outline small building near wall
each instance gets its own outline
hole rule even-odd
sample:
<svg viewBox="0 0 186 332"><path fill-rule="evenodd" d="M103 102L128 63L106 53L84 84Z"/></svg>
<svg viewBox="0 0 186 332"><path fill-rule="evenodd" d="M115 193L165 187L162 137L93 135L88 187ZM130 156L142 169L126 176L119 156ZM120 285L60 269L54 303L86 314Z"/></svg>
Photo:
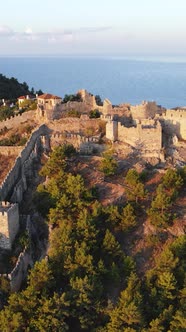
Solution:
<svg viewBox="0 0 186 332"><path fill-rule="evenodd" d="M51 94L46 93L41 95L37 98L38 105L40 105L47 109L51 109L55 107L57 105L62 101L62 98Z"/></svg>
<svg viewBox="0 0 186 332"><path fill-rule="evenodd" d="M37 102L38 116L44 118L49 119L53 117L53 111L61 104L62 100L62 98L55 95L49 94L48 92L37 97Z"/></svg>
<svg viewBox="0 0 186 332"><path fill-rule="evenodd" d="M25 95L18 97L17 101L18 99L18 105L20 109L21 107L24 101L25 103L26 100L33 101L37 98L35 96L31 95Z"/></svg>

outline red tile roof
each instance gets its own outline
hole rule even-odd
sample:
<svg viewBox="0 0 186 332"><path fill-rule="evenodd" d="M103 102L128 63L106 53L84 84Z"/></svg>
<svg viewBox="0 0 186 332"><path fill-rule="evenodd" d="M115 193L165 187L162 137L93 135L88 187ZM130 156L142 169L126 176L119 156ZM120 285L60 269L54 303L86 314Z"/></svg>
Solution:
<svg viewBox="0 0 186 332"><path fill-rule="evenodd" d="M32 99L36 97L33 95L24 95L17 98L20 99Z"/></svg>
<svg viewBox="0 0 186 332"><path fill-rule="evenodd" d="M37 97L40 99L61 99L63 98L54 95L45 93L46 94L43 94Z"/></svg>

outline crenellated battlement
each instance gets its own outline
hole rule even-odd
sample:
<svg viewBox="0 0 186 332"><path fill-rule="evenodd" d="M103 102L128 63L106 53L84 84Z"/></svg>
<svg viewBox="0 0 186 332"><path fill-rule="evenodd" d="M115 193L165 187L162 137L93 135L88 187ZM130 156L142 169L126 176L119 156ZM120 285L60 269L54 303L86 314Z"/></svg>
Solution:
<svg viewBox="0 0 186 332"><path fill-rule="evenodd" d="M145 119L147 120L137 120L134 126L129 127L125 127L121 122L113 121L109 121L106 126L106 137L113 141L117 140L128 144L135 148L140 148L141 152L148 151L160 151L162 147L162 127L159 121L157 120Z"/></svg>
<svg viewBox="0 0 186 332"><path fill-rule="evenodd" d="M100 136L101 135L93 136L88 136L82 135L78 133L74 133L65 131L61 133L59 133L59 132L51 134L50 137L51 140L56 139L62 139L66 138L70 139L74 139L80 142L99 142Z"/></svg>
<svg viewBox="0 0 186 332"><path fill-rule="evenodd" d="M0 194L1 200L5 200L8 194L16 183L20 176L21 176L23 168L23 165L28 161L32 162L33 158L37 156L37 146L39 145L39 141L38 140L40 136L46 134L47 130L45 125L40 125L42 126L37 127L32 133L29 139L26 143L19 155L15 160L14 164L10 171L9 171L1 184L0 189Z"/></svg>
<svg viewBox="0 0 186 332"><path fill-rule="evenodd" d="M166 119L166 117L171 118L177 118L177 117L181 118L183 118L181 117L186 118L186 109L167 109L165 113L163 115Z"/></svg>
<svg viewBox="0 0 186 332"><path fill-rule="evenodd" d="M13 127L15 127L15 125L20 125L21 123L32 119L33 120L35 120L36 116L36 111L31 110L33 111L28 111L20 114L20 113L14 115L6 119L7 120L0 121L0 130L4 128L5 127L9 129Z"/></svg>
<svg viewBox="0 0 186 332"><path fill-rule="evenodd" d="M152 101L152 102L147 101L143 101L141 104L133 106L130 107L131 114L133 119L143 119L154 118L156 114L158 111L158 107L156 103L157 102Z"/></svg>

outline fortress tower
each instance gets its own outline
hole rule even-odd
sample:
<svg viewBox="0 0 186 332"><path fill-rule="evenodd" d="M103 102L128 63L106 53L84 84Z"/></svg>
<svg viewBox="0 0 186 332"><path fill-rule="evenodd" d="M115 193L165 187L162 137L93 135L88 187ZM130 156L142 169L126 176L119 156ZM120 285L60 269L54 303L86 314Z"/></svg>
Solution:
<svg viewBox="0 0 186 332"><path fill-rule="evenodd" d="M18 232L19 228L19 216L18 205L17 203L13 204L12 204L8 202L1 202L0 205L0 248L10 250L12 247L13 242Z"/></svg>
<svg viewBox="0 0 186 332"><path fill-rule="evenodd" d="M156 103L154 102L144 101L139 105L131 106L130 111L131 109L131 114L133 119L143 119L154 118L158 110L158 107Z"/></svg>

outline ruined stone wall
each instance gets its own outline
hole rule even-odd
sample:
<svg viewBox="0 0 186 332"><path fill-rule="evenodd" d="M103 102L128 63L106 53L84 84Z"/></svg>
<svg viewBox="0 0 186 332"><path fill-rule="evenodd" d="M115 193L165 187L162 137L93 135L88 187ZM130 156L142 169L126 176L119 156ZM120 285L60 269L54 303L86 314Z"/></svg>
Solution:
<svg viewBox="0 0 186 332"><path fill-rule="evenodd" d="M109 120L106 125L106 137L112 141L116 141L118 138L118 122L110 120Z"/></svg>
<svg viewBox="0 0 186 332"><path fill-rule="evenodd" d="M22 125L20 124L29 120L33 120L33 122L36 118L36 111L32 111L34 110L26 112L25 112L21 114L17 114L17 115L11 117L11 118L0 122L0 130L4 128L5 126L8 129L13 128L19 125Z"/></svg>
<svg viewBox="0 0 186 332"><path fill-rule="evenodd" d="M63 133L57 133L50 135L50 147L53 149L55 147L65 143L69 143L74 145L74 147L78 149L80 144L81 138L79 134Z"/></svg>
<svg viewBox="0 0 186 332"><path fill-rule="evenodd" d="M77 93L80 94L83 101L85 103L88 105L91 105L89 106L93 108L92 109L96 108L97 104L96 103L95 96L91 94L84 89L79 90Z"/></svg>
<svg viewBox="0 0 186 332"><path fill-rule="evenodd" d="M142 150L147 150L151 151L156 150L160 150L162 147L162 129L161 125L158 120L156 123L154 120L145 120L137 123L136 126L130 127L129 128L124 126L119 122L113 121L110 120L107 124L106 127L106 137L111 140L113 141L118 140L122 142L126 143L136 148L138 148Z"/></svg>
<svg viewBox="0 0 186 332"><path fill-rule="evenodd" d="M22 284L26 277L28 272L28 268L33 266L34 264L32 256L31 251L29 248L25 247L25 249L20 254L18 258L15 266L11 272L7 274L0 274L0 278L2 276L6 278L10 282L10 286L11 292L15 292L19 291L22 285ZM26 222L26 227L28 234L29 238L31 238L32 230L30 219L30 217L28 214Z"/></svg>
<svg viewBox="0 0 186 332"><path fill-rule="evenodd" d="M38 150L37 149L39 145L39 141L38 139L40 135L44 135L45 134L47 130L45 125L42 125L34 131L19 155L16 159L14 164L12 168L8 173L6 177L2 183L0 187L0 194L1 200L6 200L6 199L8 195L19 180L23 179L24 177L23 175L26 170L25 164L26 162L28 167L29 166L37 155ZM22 183L25 185L24 180ZM22 189L25 190L25 188Z"/></svg>
<svg viewBox="0 0 186 332"><path fill-rule="evenodd" d="M11 195L10 197L10 201L12 202L16 202L21 203L23 199L23 195L24 193L27 189L27 183L26 178L24 173L22 171L22 175L19 181L13 186L13 190Z"/></svg>
<svg viewBox="0 0 186 332"><path fill-rule="evenodd" d="M0 212L0 248L9 249L7 250L11 249L11 245L10 243L9 236L8 219L7 212Z"/></svg>
<svg viewBox="0 0 186 332"><path fill-rule="evenodd" d="M169 109L160 117L159 118L162 123L164 130L167 133L165 134L171 135L176 134L179 139L183 139L186 140L186 109L171 110Z"/></svg>
<svg viewBox="0 0 186 332"><path fill-rule="evenodd" d="M15 238L18 232L19 228L19 215L18 204L13 204L10 208L7 213L8 215L8 219L9 237L10 241L11 245L12 245Z"/></svg>
<svg viewBox="0 0 186 332"><path fill-rule="evenodd" d="M130 107L131 114L133 119L143 119L154 118L159 109L155 102L149 102L143 101L142 104L133 106Z"/></svg>
<svg viewBox="0 0 186 332"><path fill-rule="evenodd" d="M80 153L85 153L90 154L94 151L100 151L99 140L100 140L100 136L95 136L89 137L83 136L79 134L68 133L64 133L60 134L61 133L57 133L50 135L50 144L51 148L53 148L62 144L66 143L73 144L76 149L80 151Z"/></svg>
<svg viewBox="0 0 186 332"><path fill-rule="evenodd" d="M4 249L11 249L14 240L17 233L19 229L19 217L18 204L13 204L7 203L7 204L3 202L0 211L0 247Z"/></svg>
<svg viewBox="0 0 186 332"><path fill-rule="evenodd" d="M26 143L20 155L21 159L21 163L23 164L29 157L32 153L35 157L37 153L37 148L39 143L38 140L38 138L42 135L46 135L44 134L48 133L47 128L44 124L40 126L33 131L31 136L27 142Z"/></svg>
<svg viewBox="0 0 186 332"><path fill-rule="evenodd" d="M102 120L96 119L91 119L75 118L71 117L73 118L64 118L60 120L57 121L57 120L52 121L49 123L47 125L49 129L50 130L55 133L57 132L62 133L66 131L76 133L86 133L87 129L91 128L95 131L98 131L99 129L100 121Z"/></svg>
<svg viewBox="0 0 186 332"><path fill-rule="evenodd" d="M124 142L132 146L136 146L139 141L140 134L139 131L139 127L132 127L128 128L124 127L119 121L118 126L118 140L122 142Z"/></svg>
<svg viewBox="0 0 186 332"><path fill-rule="evenodd" d="M28 269L28 267L32 265L33 262L32 261L31 256L26 247L25 249L19 256L15 267L8 276L9 281L10 279L10 284L11 292L16 292L20 290L21 286L23 281L26 277Z"/></svg>
<svg viewBox="0 0 186 332"><path fill-rule="evenodd" d="M17 157L14 164L12 168L7 174L5 178L0 187L0 196L1 200L6 200L9 192L13 189L12 188L15 184L20 175L21 171L21 158L19 157Z"/></svg>
<svg viewBox="0 0 186 332"><path fill-rule="evenodd" d="M143 150L160 150L162 147L162 130L161 126L158 122L156 126L155 122L153 127L152 124L147 125L147 121L144 122L146 123L141 123L137 124L137 127L133 127L127 128L123 126L119 123L118 126L118 140L125 142L129 144L134 147L138 147Z"/></svg>
<svg viewBox="0 0 186 332"><path fill-rule="evenodd" d="M104 114L111 114L112 113L112 109L113 109L111 102L109 101L111 100L105 99L103 103L102 112Z"/></svg>
<svg viewBox="0 0 186 332"><path fill-rule="evenodd" d="M58 103L56 106L48 104L44 105L38 105L37 114L37 119L40 121L50 121L56 119L60 119L66 116L69 111L77 111L81 113L88 113L92 110L97 109L101 112L104 110L105 112L111 109L113 107L108 99L105 100L103 106L98 106L96 103L95 96L89 93L85 90L79 90L77 93L81 95L81 100L83 101L69 101L66 103Z"/></svg>
<svg viewBox="0 0 186 332"><path fill-rule="evenodd" d="M29 266L33 266L33 262L30 254L27 249L26 247L23 252L21 252L16 263L16 265L12 271L10 273L6 274L0 274L0 277L4 277L5 278L9 281L10 285L10 288L11 292L18 292L20 289L24 280L26 278Z"/></svg>
<svg viewBox="0 0 186 332"><path fill-rule="evenodd" d="M65 116L70 111L77 111L81 113L86 112L91 112L89 111L93 110L93 106L84 102L78 102L74 101L70 102L70 101L64 104L61 104L55 107L55 108L53 111L52 118L55 119L59 119ZM48 119L52 117L50 115L48 111L47 116Z"/></svg>

